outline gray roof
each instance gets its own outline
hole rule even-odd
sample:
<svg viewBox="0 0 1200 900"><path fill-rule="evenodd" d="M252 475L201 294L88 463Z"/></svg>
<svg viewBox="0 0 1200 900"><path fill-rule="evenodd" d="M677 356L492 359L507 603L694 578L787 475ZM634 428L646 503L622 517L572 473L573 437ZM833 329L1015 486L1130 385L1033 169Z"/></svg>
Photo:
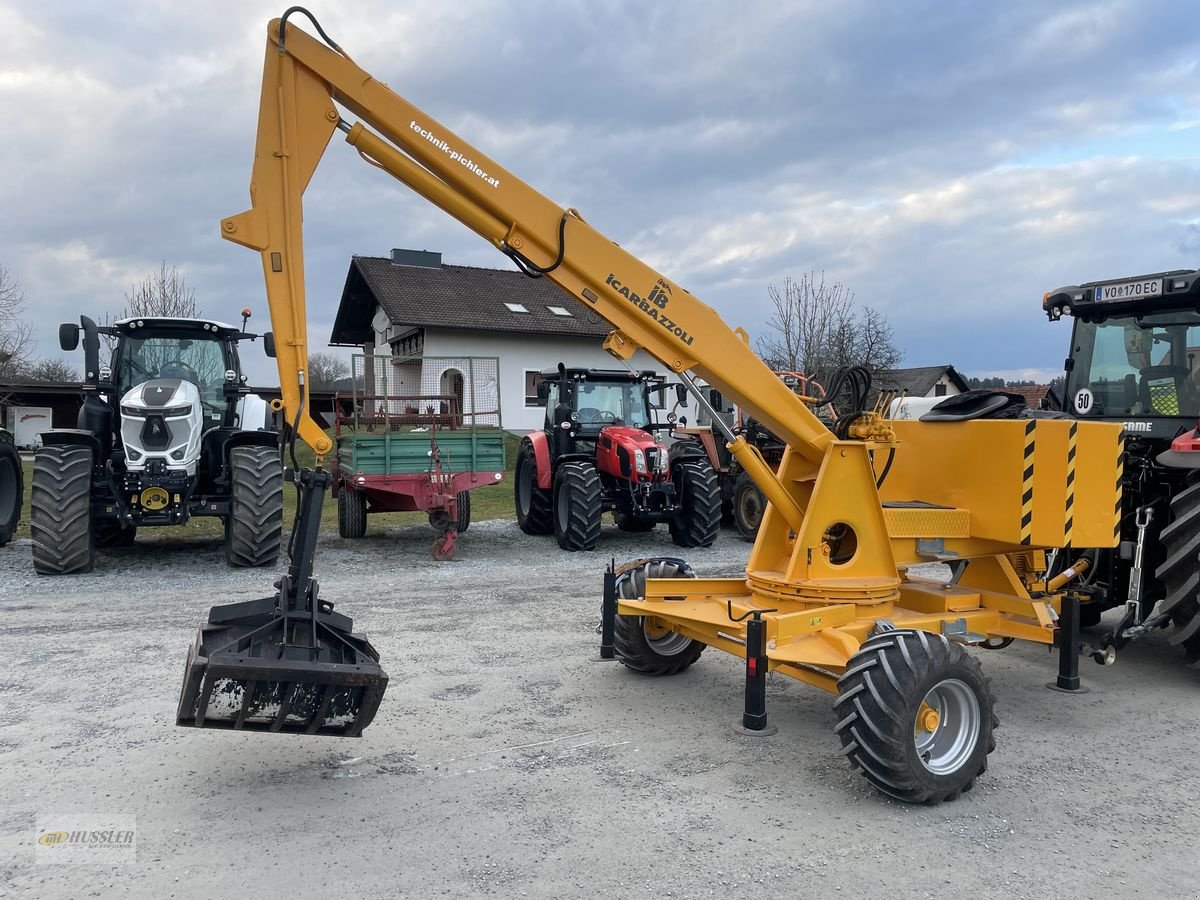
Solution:
<svg viewBox="0 0 1200 900"><path fill-rule="evenodd" d="M374 339L371 323L376 307L381 307L394 325L514 333L601 338L613 330L602 318L546 278L532 279L517 271L450 265L431 266L395 265L387 258L354 256L350 266L331 336L330 344L359 345ZM521 304L528 312L510 312L505 303ZM570 311L570 316L556 315L549 309L552 305Z"/></svg>
<svg viewBox="0 0 1200 900"><path fill-rule="evenodd" d="M873 377L873 386L875 390L906 392L908 396L923 397L928 395L940 378L947 374L951 381L962 392L969 390L967 383L952 365L941 365L890 370L875 373Z"/></svg>

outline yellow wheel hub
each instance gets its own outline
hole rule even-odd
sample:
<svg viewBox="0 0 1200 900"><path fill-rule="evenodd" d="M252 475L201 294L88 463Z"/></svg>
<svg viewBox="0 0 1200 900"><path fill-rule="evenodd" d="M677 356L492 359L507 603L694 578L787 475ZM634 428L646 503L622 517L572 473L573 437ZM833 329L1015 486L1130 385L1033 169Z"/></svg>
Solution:
<svg viewBox="0 0 1200 900"><path fill-rule="evenodd" d="M647 637L652 640L661 639L671 632L660 620L654 617L646 617L644 620L644 632Z"/></svg>
<svg viewBox="0 0 1200 900"><path fill-rule="evenodd" d="M916 719L916 723L917 731L927 732L932 733L937 729L941 721L939 713L927 704L922 703L922 707L918 712Z"/></svg>

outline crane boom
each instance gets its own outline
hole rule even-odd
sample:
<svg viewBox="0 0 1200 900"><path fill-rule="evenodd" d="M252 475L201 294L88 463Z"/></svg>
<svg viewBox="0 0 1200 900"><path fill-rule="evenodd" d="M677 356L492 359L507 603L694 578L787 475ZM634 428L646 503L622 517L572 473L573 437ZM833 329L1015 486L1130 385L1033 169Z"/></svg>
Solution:
<svg viewBox="0 0 1200 900"><path fill-rule="evenodd" d="M346 54L277 19L269 25L251 193L252 209L221 221L222 236L261 252L275 336L283 397L289 418L295 417L304 394L297 375L305 368L306 352L301 196L332 135L341 126L348 144L504 252L548 278L614 326L605 347L619 358L628 359L640 346L674 372L694 372L767 426L793 449L816 463L833 435L751 350L744 332L731 330L714 310L590 226L579 213L556 204L358 66ZM307 414L301 416L300 435L321 454L329 450L329 441ZM334 102L362 120L351 125L343 121Z"/></svg>

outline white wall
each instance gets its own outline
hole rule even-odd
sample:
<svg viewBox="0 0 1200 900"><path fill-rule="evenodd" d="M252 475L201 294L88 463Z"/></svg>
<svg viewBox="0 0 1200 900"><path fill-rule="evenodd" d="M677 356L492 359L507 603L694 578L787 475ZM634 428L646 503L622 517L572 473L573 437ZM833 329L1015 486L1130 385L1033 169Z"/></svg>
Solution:
<svg viewBox="0 0 1200 900"><path fill-rule="evenodd" d="M52 426L53 410L48 407L33 407L12 405L7 408L7 428L11 433L17 448L33 448L41 432L50 430Z"/></svg>
<svg viewBox="0 0 1200 900"><path fill-rule="evenodd" d="M961 393L947 373L942 375L925 396L927 397L944 396L952 396ZM945 388L944 394L938 394L937 385L943 385Z"/></svg>
<svg viewBox="0 0 1200 900"><path fill-rule="evenodd" d="M429 328L425 332L424 355L434 357L468 356L498 357L502 421L505 429L515 433L524 433L541 427L544 419L544 407L525 406L525 372L556 366L560 361L569 366L621 369L625 366L602 349L601 338L560 337L446 330ZM651 369L666 375L667 369L643 351L639 351L627 364L634 369ZM381 352L390 352L384 347Z"/></svg>

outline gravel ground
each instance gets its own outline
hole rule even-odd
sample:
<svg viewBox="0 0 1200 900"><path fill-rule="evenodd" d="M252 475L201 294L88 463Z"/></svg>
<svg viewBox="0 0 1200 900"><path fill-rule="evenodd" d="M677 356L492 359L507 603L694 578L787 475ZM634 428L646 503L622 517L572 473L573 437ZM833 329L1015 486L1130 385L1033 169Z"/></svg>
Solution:
<svg viewBox="0 0 1200 900"><path fill-rule="evenodd" d="M211 604L270 594L271 572L226 569L216 541L163 542L102 554L92 575L49 579L34 576L27 539L0 552L0 896L232 896L252 887L267 896L570 896L685 897L774 895L820 897L1195 897L1195 836L1199 831L1195 762L1198 680L1161 635L1137 643L1110 669L1084 663L1090 693L1069 697L1046 690L1055 659L1032 645L984 655L1003 721L989 771L970 795L940 807L908 807L877 795L838 755L829 695L774 675L767 700L778 735L760 740L737 735L742 689L739 661L711 649L687 674L667 679L640 678L617 664L594 663L602 565L609 559L677 553L665 532L627 536L607 527L598 553L564 554L548 539L526 538L509 522L473 524L452 563L429 560L430 530L415 525L352 543L325 536L316 563L323 591L378 647L391 682L376 720L360 741L178 729L172 723L186 649ZM132 866L34 865L35 817L65 811L137 815L138 858ZM701 576L736 573L749 547L727 530L713 549L686 553Z"/></svg>

